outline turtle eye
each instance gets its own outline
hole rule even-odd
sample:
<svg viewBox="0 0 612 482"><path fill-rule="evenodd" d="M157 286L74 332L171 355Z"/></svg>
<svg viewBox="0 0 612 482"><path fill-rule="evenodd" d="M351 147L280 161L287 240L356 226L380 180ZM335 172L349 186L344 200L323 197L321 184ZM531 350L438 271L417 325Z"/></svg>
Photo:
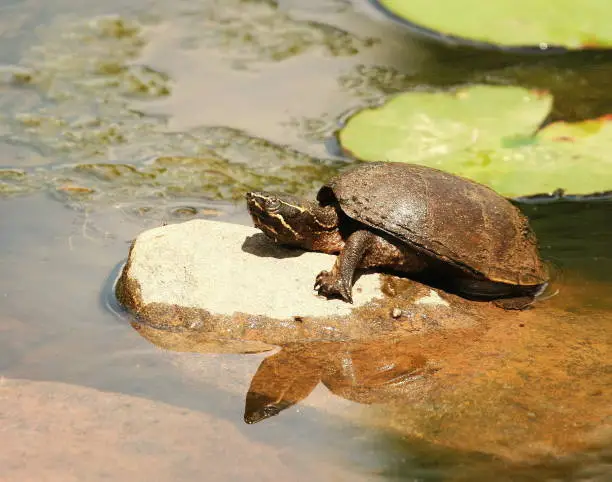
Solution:
<svg viewBox="0 0 612 482"><path fill-rule="evenodd" d="M278 199L274 198L268 199L266 199L265 205L266 211L271 212L276 212L280 209L281 205L281 203Z"/></svg>

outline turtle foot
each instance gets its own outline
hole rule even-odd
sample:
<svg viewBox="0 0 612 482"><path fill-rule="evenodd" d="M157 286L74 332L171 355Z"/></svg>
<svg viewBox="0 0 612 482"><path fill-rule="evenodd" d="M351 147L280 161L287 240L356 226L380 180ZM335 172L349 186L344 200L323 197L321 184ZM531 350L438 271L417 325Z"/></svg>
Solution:
<svg viewBox="0 0 612 482"><path fill-rule="evenodd" d="M506 298L500 299L493 301L493 304L498 307L507 310L521 310L528 309L533 304L534 298L527 296L511 298Z"/></svg>
<svg viewBox="0 0 612 482"><path fill-rule="evenodd" d="M322 295L328 298L339 297L349 303L353 303L351 291L351 288L344 283L343 280L332 272L322 271L316 278L314 289L317 290L319 295Z"/></svg>

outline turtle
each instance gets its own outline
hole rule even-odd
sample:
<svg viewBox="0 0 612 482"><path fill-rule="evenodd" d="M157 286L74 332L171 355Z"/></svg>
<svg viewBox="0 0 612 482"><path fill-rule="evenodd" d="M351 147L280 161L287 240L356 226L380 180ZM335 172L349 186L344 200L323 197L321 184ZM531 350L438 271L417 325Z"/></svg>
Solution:
<svg viewBox="0 0 612 482"><path fill-rule="evenodd" d="M246 192L247 207L255 226L276 243L308 250L338 255L331 271L323 271L316 276L314 287L318 294L352 303L352 286L357 270L390 271L447 290L468 299L490 301L505 309L522 309L528 307L548 283L548 273L539 253L537 239L526 218L515 205L489 187L466 178L423 165L398 162L368 162L359 164L336 175L319 189L315 200L302 199L292 195L260 191Z"/></svg>

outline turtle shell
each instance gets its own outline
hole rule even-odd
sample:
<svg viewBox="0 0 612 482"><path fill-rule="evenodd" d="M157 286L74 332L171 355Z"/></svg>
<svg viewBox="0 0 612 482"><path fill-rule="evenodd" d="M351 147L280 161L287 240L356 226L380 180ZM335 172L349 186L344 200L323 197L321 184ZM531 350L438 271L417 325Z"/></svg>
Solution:
<svg viewBox="0 0 612 482"><path fill-rule="evenodd" d="M491 189L473 181L435 169L407 163L373 162L360 165L333 178L319 191L318 200L324 204L338 202L341 210L351 218L373 228L384 232L439 259L480 274L493 281L517 285L532 286L546 282L547 275L538 252L537 241L525 217L514 205Z"/></svg>

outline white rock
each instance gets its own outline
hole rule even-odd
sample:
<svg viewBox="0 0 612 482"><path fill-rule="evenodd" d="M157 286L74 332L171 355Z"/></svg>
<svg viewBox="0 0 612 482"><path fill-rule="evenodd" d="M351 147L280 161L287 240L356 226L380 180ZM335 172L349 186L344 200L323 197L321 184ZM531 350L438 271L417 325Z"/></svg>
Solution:
<svg viewBox="0 0 612 482"><path fill-rule="evenodd" d="M434 305L443 306L447 307L451 305L445 300L434 290L430 288L430 291L428 295L418 299L413 303L416 305Z"/></svg>
<svg viewBox="0 0 612 482"><path fill-rule="evenodd" d="M361 275L353 289L354 305L338 300L330 300L317 296L313 288L316 275L322 270L330 270L335 260L335 256L283 248L272 243L259 231L250 227L204 220L193 220L184 223L164 226L144 232L137 237L130 255L128 277L137 282L140 287L140 297L144 305L154 302L186 308L196 308L222 315L230 315L236 312L282 319L299 316L329 316L349 314L353 308L364 304L376 297L382 297L379 274Z"/></svg>

